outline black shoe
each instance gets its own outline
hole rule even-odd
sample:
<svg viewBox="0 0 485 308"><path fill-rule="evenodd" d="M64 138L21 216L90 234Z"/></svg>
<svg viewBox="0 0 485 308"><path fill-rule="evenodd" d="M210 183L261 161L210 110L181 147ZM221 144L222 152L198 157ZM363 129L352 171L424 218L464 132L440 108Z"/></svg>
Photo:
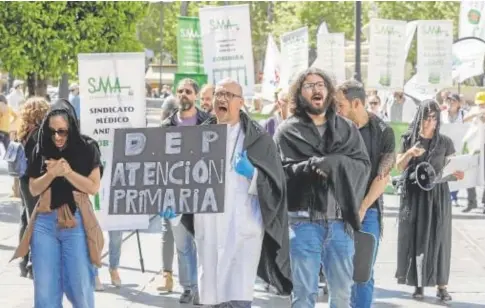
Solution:
<svg viewBox="0 0 485 308"><path fill-rule="evenodd" d="M467 213L476 208L478 207L475 205L469 205L464 209L463 208L462 213Z"/></svg>
<svg viewBox="0 0 485 308"><path fill-rule="evenodd" d="M194 293L190 290L185 290L182 294L179 300L179 303L184 304L192 303L194 298Z"/></svg>
<svg viewBox="0 0 485 308"><path fill-rule="evenodd" d="M20 277L22 277L27 278L28 274L28 269L23 267L20 267Z"/></svg>
<svg viewBox="0 0 485 308"><path fill-rule="evenodd" d="M437 293L437 295L436 295L441 301L446 302L451 301L452 299L452 298L448 292L446 288L438 288Z"/></svg>
<svg viewBox="0 0 485 308"><path fill-rule="evenodd" d="M423 287L417 287L416 286L415 291L412 296L415 299L423 299L424 297L424 291Z"/></svg>

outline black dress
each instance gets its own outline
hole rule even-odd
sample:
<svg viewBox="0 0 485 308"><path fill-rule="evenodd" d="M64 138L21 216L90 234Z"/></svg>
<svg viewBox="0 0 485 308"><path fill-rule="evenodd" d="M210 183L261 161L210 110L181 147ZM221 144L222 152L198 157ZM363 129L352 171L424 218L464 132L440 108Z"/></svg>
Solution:
<svg viewBox="0 0 485 308"><path fill-rule="evenodd" d="M21 204L22 204L20 224L19 239L20 242L26 229L31 216L38 199L38 197L33 197L29 189L29 179L26 173L25 175L19 178L20 188ZM27 158L28 156L28 164L30 163L34 148L37 142L38 136L38 128L34 128L34 130L29 134L24 147L24 151ZM25 276L29 270L30 264L30 259L28 253L20 262L20 267L22 276Z"/></svg>
<svg viewBox="0 0 485 308"><path fill-rule="evenodd" d="M452 232L451 217L452 219L450 193L448 183L437 184L431 191L424 191L415 184L407 183L401 201L399 215L397 269L396 276L398 283L418 287L448 285L450 270ZM423 161L429 162L435 169L437 173L441 172L445 165L446 157L454 154L455 150L451 139L446 136L439 134L435 146L430 150L431 139L420 139L420 143L424 146L426 152L421 157L412 159L407 166L414 166ZM404 135L401 153L403 153L412 147L409 136Z"/></svg>

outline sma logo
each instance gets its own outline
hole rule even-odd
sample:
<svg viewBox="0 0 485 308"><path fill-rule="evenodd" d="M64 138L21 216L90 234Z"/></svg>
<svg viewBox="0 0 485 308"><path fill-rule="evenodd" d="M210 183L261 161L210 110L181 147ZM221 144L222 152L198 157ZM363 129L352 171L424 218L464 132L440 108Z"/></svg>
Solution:
<svg viewBox="0 0 485 308"><path fill-rule="evenodd" d="M427 34L429 34L437 36L449 36L448 31L443 30L439 25L429 25L431 26L426 26L424 29L424 33Z"/></svg>
<svg viewBox="0 0 485 308"><path fill-rule="evenodd" d="M195 30L190 28L186 28L184 29L180 29L180 34L182 38L189 39L198 39L200 38L200 34Z"/></svg>
<svg viewBox="0 0 485 308"><path fill-rule="evenodd" d="M229 19L225 20L220 20L222 19L217 20L215 19L211 19L210 21L210 25L211 31L219 31L230 30L234 30L238 31L239 30L239 26L236 24L232 24L230 20Z"/></svg>
<svg viewBox="0 0 485 308"><path fill-rule="evenodd" d="M401 33L395 29L394 26L388 25L377 25L376 24L375 29L376 34L387 35L392 35L401 36Z"/></svg>
<svg viewBox="0 0 485 308"><path fill-rule="evenodd" d="M121 86L120 81L118 77L112 79L109 77L104 78L100 77L99 78L91 77L88 80L89 87L88 92L92 94L100 93L107 94L121 94L121 89L128 89L131 96L132 94L131 87L127 86Z"/></svg>

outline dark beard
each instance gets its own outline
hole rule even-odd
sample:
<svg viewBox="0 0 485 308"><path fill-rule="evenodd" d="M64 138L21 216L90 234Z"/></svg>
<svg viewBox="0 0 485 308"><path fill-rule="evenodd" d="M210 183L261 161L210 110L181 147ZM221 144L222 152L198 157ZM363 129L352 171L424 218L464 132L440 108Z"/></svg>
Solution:
<svg viewBox="0 0 485 308"><path fill-rule="evenodd" d="M183 101L181 102L180 103L180 107L182 111L186 111L192 108L193 104L192 102L188 101Z"/></svg>
<svg viewBox="0 0 485 308"><path fill-rule="evenodd" d="M326 112L328 102L327 104L326 100L325 103L322 108L315 108L315 107L311 105L311 103L306 100L302 95L299 95L299 99L302 109L306 112L313 115L320 115Z"/></svg>

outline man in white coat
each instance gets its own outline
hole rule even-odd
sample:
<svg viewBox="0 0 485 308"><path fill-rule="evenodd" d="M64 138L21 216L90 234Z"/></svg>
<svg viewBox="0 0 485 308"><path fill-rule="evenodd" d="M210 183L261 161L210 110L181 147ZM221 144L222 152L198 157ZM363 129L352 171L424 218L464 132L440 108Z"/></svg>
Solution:
<svg viewBox="0 0 485 308"><path fill-rule="evenodd" d="M233 80L225 79L217 85L214 94L214 117L207 124L228 124L225 202L224 213L214 214L197 214L192 217L198 254L198 280L200 300L201 304L219 308L250 308L253 298L254 286L259 268L262 277L284 293L289 293L292 289L290 278L288 240L288 222L286 212L286 198L283 169L278 159L276 148L271 138L260 126L241 111L244 103L241 86ZM265 265L258 268L260 261ZM279 226L275 226L276 219Z"/></svg>

